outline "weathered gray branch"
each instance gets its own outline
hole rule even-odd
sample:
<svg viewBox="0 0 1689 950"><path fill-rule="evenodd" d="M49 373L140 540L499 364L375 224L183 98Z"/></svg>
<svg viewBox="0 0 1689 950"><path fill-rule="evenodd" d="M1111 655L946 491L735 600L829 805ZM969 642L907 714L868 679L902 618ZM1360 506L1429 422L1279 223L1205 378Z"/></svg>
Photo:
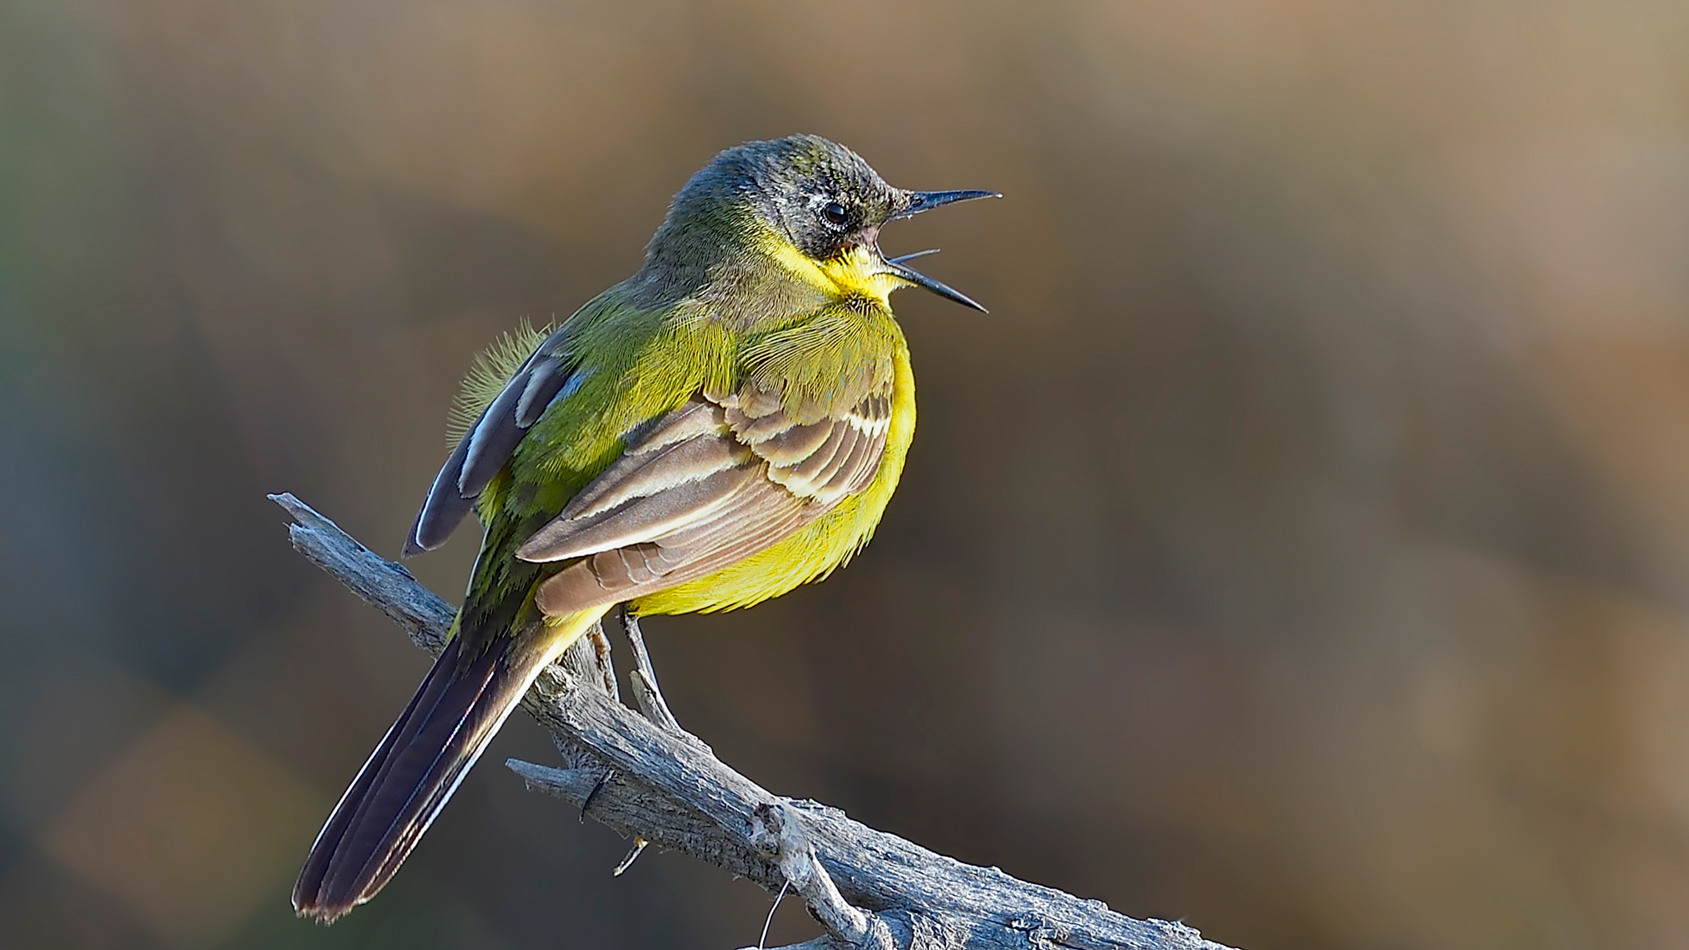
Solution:
<svg viewBox="0 0 1689 950"><path fill-rule="evenodd" d="M805 950L1022 950L1029 948L1172 950L1226 950L1180 923L1134 919L1111 911L1103 904L1016 879L996 869L967 865L852 820L835 808L774 796L720 762L707 746L669 722L658 725L618 701L607 641L595 630L535 684L523 705L552 735L568 767L560 769L513 760L507 763L531 788L562 798L624 835L693 857L759 884L772 893L789 886L821 924L826 935L802 945ZM289 532L295 548L397 622L421 648L438 654L455 613L452 607L417 582L402 566L378 557L291 494L270 496L296 519ZM635 694L644 709L662 708L653 684L636 680Z"/></svg>

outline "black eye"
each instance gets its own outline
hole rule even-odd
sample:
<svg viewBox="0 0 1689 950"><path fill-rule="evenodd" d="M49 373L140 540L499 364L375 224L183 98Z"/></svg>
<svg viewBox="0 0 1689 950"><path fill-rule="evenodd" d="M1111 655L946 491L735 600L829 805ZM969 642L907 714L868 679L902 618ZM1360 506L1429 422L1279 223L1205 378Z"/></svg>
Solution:
<svg viewBox="0 0 1689 950"><path fill-rule="evenodd" d="M841 228L848 224L850 217L848 209L838 202L830 202L821 209L821 215L826 222L836 228Z"/></svg>

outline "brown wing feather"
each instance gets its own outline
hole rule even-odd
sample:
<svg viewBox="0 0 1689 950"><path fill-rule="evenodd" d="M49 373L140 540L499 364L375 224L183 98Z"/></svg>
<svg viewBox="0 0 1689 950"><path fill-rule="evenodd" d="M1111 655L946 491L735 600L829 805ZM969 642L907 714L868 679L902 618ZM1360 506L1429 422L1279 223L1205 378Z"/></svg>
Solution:
<svg viewBox="0 0 1689 950"><path fill-rule="evenodd" d="M711 574L779 542L870 483L882 455L889 426L890 400L887 393L874 392L856 405L818 422L800 424L784 410L778 397L757 389L722 397L699 396L647 429L618 459L518 550L517 557L533 562L575 561L540 586L535 602L551 616L636 597Z"/></svg>

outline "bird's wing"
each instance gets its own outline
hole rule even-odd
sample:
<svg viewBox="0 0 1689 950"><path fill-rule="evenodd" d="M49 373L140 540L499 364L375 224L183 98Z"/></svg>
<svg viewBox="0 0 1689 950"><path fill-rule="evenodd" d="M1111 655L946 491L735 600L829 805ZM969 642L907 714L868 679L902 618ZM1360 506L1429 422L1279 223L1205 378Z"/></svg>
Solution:
<svg viewBox="0 0 1689 950"><path fill-rule="evenodd" d="M878 468L890 426L891 396L889 383L851 406L804 425L791 417L776 394L749 386L721 399L700 395L656 422L558 514L518 549L517 557L534 563L579 559L542 584L535 600L547 614L560 615L605 603L623 601L708 575L769 547L821 516L844 498L867 487Z"/></svg>
<svg viewBox="0 0 1689 950"><path fill-rule="evenodd" d="M406 557L443 545L473 506L477 497L506 462L527 431L559 394L565 393L578 368L566 351L570 322L549 335L517 370L460 441L436 477L402 549Z"/></svg>

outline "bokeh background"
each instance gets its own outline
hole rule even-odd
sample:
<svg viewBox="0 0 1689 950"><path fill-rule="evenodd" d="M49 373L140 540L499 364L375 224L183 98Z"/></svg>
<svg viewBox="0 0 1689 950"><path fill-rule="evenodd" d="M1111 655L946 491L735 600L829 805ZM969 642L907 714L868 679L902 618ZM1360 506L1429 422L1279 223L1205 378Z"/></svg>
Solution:
<svg viewBox="0 0 1689 950"><path fill-rule="evenodd" d="M444 413L473 352L524 317L543 324L634 270L671 193L719 148L805 129L846 141L906 188L997 188L1009 196L897 225L886 249L945 248L926 268L993 307L987 317L911 292L897 298L921 382L921 427L903 488L869 552L827 583L742 615L653 620L647 634L676 713L731 763L775 791L820 799L939 850L1149 916L1180 919L1245 950L1689 948L1689 6L1671 0L862 2L458 0L5 0L0 23L0 945L73 948L736 947L756 943L768 895L677 855L646 855L620 880L608 876L626 843L522 785L496 763L511 755L555 761L537 727L514 719L391 888L327 931L292 919L285 894L319 821L424 673L426 660L390 625L290 552L270 491L292 490L391 556L444 452ZM460 591L476 544L471 530L411 567L448 596ZM770 936L790 942L816 932L790 901Z"/></svg>

